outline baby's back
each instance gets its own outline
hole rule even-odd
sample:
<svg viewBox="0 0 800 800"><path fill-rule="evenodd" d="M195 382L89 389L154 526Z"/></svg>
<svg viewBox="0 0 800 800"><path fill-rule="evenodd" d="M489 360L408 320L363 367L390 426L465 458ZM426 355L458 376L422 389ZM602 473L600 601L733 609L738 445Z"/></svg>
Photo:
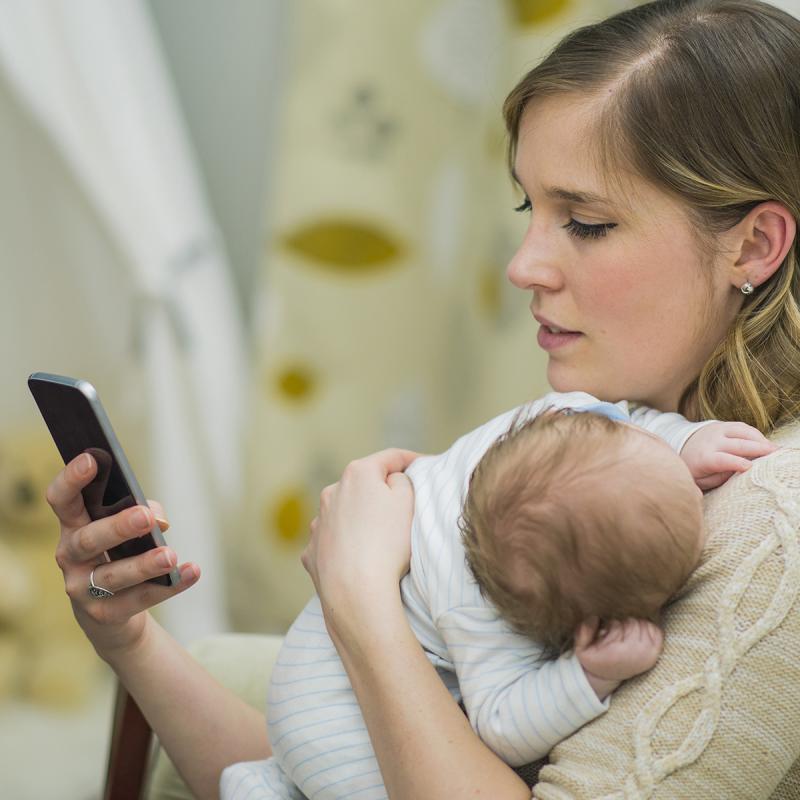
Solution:
<svg viewBox="0 0 800 800"><path fill-rule="evenodd" d="M363 719L349 680L326 628L318 597L312 598L287 633L272 674L267 705L269 740L284 770L307 796L322 800L337 797L345 780L350 791L379 792L380 776ZM451 448L439 455L419 457L406 471L415 489L415 506L412 527L412 555L409 573L400 581L402 598L411 627L451 693L457 700L461 699L450 655L436 623L440 615L453 608L487 606L466 566L458 522L471 473L490 445L508 429L518 409L511 409L457 440ZM571 395L549 395L525 409L531 416L553 401L583 401L586 396L576 392Z"/></svg>
<svg viewBox="0 0 800 800"><path fill-rule="evenodd" d="M335 786L343 781L366 788L379 781L364 720L340 658L328 634L318 598L312 597L287 633L271 678L267 707L269 739L282 768L306 795L321 799L338 796ZM483 603L476 586L467 572L457 523L471 470L489 446L507 427L514 413L509 412L459 439L450 449L441 455L419 457L407 471L415 490L415 508L412 526L412 557L410 571L401 582L402 597L412 629L452 694L458 699L458 688L444 641L434 625L438 612L453 604ZM354 777L353 765L363 761L368 771Z"/></svg>
<svg viewBox="0 0 800 800"><path fill-rule="evenodd" d="M512 409L463 436L442 454L417 458L406 471L414 486L415 506L412 527L412 550L410 571L401 581L402 598L412 629L434 664L452 671L452 663L443 638L436 625L439 615L454 607L478 607L487 605L466 565L459 524L459 520L472 472L492 443L508 429L518 409Z"/></svg>

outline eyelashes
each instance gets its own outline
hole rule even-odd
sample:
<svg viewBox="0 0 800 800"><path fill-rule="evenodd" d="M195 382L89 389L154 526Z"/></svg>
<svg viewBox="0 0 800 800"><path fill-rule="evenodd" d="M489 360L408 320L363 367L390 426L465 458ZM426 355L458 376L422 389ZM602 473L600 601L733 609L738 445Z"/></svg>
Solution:
<svg viewBox="0 0 800 800"><path fill-rule="evenodd" d="M598 238L605 237L608 231L616 225L611 223L592 225L587 225L572 219L567 225L562 226L572 235L578 238Z"/></svg>
<svg viewBox="0 0 800 800"><path fill-rule="evenodd" d="M566 225L562 226L569 234L577 238L583 239L590 238L594 239L601 238L607 235L608 231L616 227L616 223L608 223L593 225L584 224L572 219ZM523 203L513 210L517 212L523 212L532 210L532 204L527 196Z"/></svg>
<svg viewBox="0 0 800 800"><path fill-rule="evenodd" d="M525 198L522 204L514 209L515 212L523 212L533 209L529 198L525 197Z"/></svg>

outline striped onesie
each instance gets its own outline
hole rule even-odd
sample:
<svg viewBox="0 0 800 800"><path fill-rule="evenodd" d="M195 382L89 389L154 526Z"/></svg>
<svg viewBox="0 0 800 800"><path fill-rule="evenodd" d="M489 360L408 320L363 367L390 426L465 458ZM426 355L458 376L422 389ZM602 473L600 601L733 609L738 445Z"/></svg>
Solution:
<svg viewBox="0 0 800 800"><path fill-rule="evenodd" d="M529 763L546 755L554 745L608 709L609 698L599 701L575 655L570 653L555 660L541 661L542 650L535 642L512 631L483 597L466 564L458 523L472 470L493 442L508 429L519 409L512 409L464 436L442 455L418 457L406 471L415 489L410 572L401 581L402 598L411 628L452 696L463 705L479 738L512 767ZM268 733L274 756L268 760L235 764L222 771L221 800L263 800L267 798L385 800L387 795L359 706L337 653L327 633L319 601L315 595L288 631L272 674L267 705ZM630 410L626 401L611 405L582 392L549 394L522 407L527 419L549 407L591 410L630 421L664 438L678 453L690 435L709 422L689 423L682 416L641 407Z"/></svg>

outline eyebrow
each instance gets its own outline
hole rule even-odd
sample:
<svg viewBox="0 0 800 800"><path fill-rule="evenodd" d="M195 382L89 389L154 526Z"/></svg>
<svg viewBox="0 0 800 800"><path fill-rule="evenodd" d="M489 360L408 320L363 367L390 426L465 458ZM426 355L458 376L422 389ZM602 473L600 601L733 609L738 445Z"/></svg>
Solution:
<svg viewBox="0 0 800 800"><path fill-rule="evenodd" d="M583 190L579 191L565 189L560 187L548 187L545 191L545 196L551 199L561 199L566 201L580 204L599 203L604 203L613 206L613 202L609 199L597 194ZM516 184L522 188L521 182L513 166L511 170L511 175Z"/></svg>

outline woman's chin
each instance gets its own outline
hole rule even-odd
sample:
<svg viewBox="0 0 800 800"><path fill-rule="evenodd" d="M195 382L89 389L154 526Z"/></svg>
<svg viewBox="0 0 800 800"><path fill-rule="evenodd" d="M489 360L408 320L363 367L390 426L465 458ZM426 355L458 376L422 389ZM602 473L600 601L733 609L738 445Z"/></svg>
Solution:
<svg viewBox="0 0 800 800"><path fill-rule="evenodd" d="M603 401L615 403L624 400L629 400L636 396L625 394L623 385L615 385L606 381L599 381L596 376L575 371L569 371L562 368L552 370L549 365L547 373L547 381L553 391L561 393L576 392L584 392Z"/></svg>
<svg viewBox="0 0 800 800"><path fill-rule="evenodd" d="M570 369L550 357L547 367L547 379L548 383L554 391L562 393L581 391L596 395L595 381L589 376L582 374L580 370Z"/></svg>

